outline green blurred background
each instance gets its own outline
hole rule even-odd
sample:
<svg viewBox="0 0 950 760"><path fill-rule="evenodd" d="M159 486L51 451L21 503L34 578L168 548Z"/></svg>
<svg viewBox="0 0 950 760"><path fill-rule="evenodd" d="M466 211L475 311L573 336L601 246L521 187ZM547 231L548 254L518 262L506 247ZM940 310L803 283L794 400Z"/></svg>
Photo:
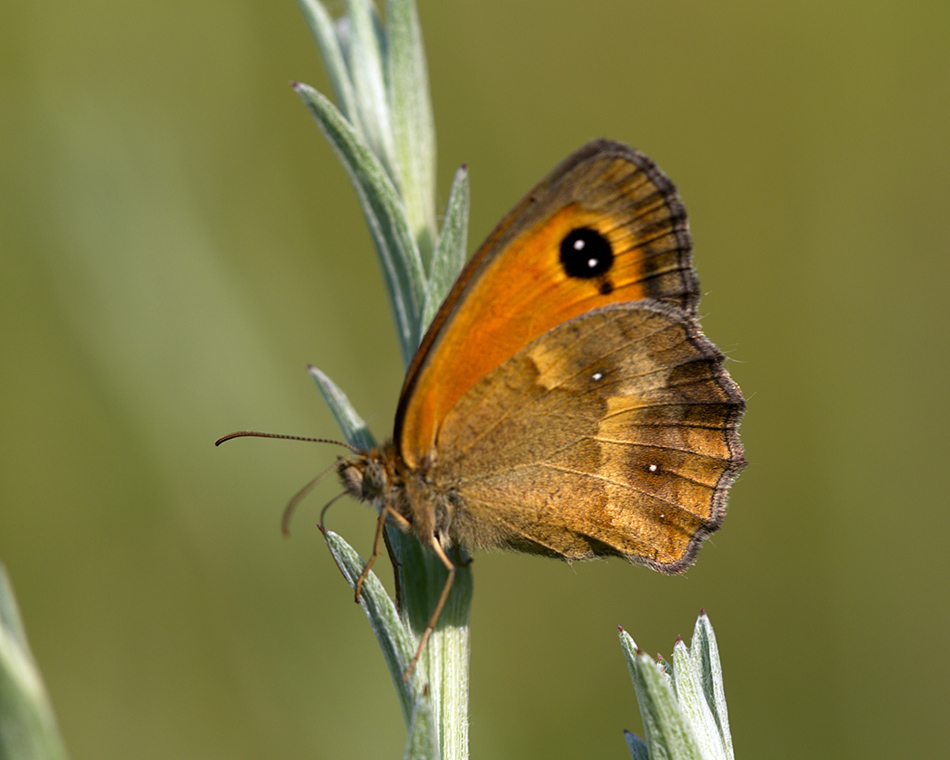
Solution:
<svg viewBox="0 0 950 760"><path fill-rule="evenodd" d="M719 635L736 750L744 758L946 756L948 507L947 503L947 249L950 196L950 3L522 2L421 2L439 139L441 199L458 164L471 167L473 246L535 181L586 140L604 135L644 149L675 180L691 214L706 333L734 358L730 369L750 400L743 434L751 464L734 490L729 517L686 577L670 578L612 561L573 566L518 555L477 555L472 623L472 751L477 758L625 757L622 728L641 730L636 704L615 633L618 622L648 651L668 653L705 605ZM302 507L291 541L281 538L278 519L286 499L337 456L336 449L278 441L240 441L215 450L215 437L245 427L310 435L338 434L303 365L318 364L346 389L380 438L389 432L403 371L370 240L348 180L288 81L328 86L307 28L293 0L147 3L83 0L56 4L5 3L0 13L0 312L0 555L13 578L28 630L73 758L401 757L404 729L392 687L368 627L315 530L317 509L337 488L328 483ZM340 504L327 521L367 553L374 519L367 507Z"/></svg>

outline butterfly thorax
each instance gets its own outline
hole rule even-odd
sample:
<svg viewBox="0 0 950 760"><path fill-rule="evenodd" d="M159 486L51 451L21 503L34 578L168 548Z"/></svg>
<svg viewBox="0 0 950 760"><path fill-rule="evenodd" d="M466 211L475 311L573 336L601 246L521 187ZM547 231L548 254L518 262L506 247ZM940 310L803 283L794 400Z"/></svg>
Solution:
<svg viewBox="0 0 950 760"><path fill-rule="evenodd" d="M429 467L410 469L404 464L391 441L381 446L340 461L337 470L346 492L357 500L370 503L378 509L389 508L405 519L405 523L398 526L408 530L425 545L437 540L444 545L450 544L450 530L455 510L455 500L451 498L450 489L440 487L428 478Z"/></svg>

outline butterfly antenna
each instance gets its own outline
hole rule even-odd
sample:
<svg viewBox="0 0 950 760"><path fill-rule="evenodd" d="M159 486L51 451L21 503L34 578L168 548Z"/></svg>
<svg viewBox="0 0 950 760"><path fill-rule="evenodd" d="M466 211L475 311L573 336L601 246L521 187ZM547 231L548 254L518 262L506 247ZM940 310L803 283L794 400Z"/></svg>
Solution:
<svg viewBox="0 0 950 760"><path fill-rule="evenodd" d="M282 533L289 538L290 532L290 522L293 514L298 504L318 483L338 466L336 462L315 477L296 493L288 503L282 515L281 524ZM326 510L326 506L321 513L320 522L321 530L323 523L323 515Z"/></svg>
<svg viewBox="0 0 950 760"><path fill-rule="evenodd" d="M333 439L299 436L294 435L270 433L255 431L237 431L224 436L215 441L215 446L218 446L224 442L235 438L244 437L255 437L279 439L332 444L344 447L355 453L360 453L360 449L357 447L345 442Z"/></svg>

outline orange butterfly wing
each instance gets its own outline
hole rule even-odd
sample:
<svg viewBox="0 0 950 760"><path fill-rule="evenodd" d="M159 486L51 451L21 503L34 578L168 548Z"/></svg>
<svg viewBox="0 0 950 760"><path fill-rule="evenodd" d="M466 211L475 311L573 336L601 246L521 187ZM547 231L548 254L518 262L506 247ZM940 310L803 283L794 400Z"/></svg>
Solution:
<svg viewBox="0 0 950 760"><path fill-rule="evenodd" d="M610 303L652 298L679 307L689 316L695 315L699 295L697 278L691 264L691 245L685 211L670 180L644 155L620 143L596 140L563 161L505 217L465 267L435 317L413 359L403 387L396 419L394 440L401 457L410 468L417 469L434 442L440 423L460 398L480 380L535 339L573 317Z"/></svg>

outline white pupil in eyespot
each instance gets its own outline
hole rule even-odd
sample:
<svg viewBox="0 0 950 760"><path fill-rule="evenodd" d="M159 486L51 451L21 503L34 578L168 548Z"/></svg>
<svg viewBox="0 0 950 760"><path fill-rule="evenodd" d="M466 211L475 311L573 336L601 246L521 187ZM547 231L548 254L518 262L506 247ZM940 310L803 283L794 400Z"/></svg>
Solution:
<svg viewBox="0 0 950 760"><path fill-rule="evenodd" d="M656 464L650 464L648 468L650 472L656 472L658 468Z"/></svg>
<svg viewBox="0 0 950 760"><path fill-rule="evenodd" d="M598 381L603 378L603 374L599 372L596 372L592 377L593 380Z"/></svg>
<svg viewBox="0 0 950 760"><path fill-rule="evenodd" d="M573 248L578 251L582 250L585 246L585 241L582 239L576 239L573 244Z"/></svg>

